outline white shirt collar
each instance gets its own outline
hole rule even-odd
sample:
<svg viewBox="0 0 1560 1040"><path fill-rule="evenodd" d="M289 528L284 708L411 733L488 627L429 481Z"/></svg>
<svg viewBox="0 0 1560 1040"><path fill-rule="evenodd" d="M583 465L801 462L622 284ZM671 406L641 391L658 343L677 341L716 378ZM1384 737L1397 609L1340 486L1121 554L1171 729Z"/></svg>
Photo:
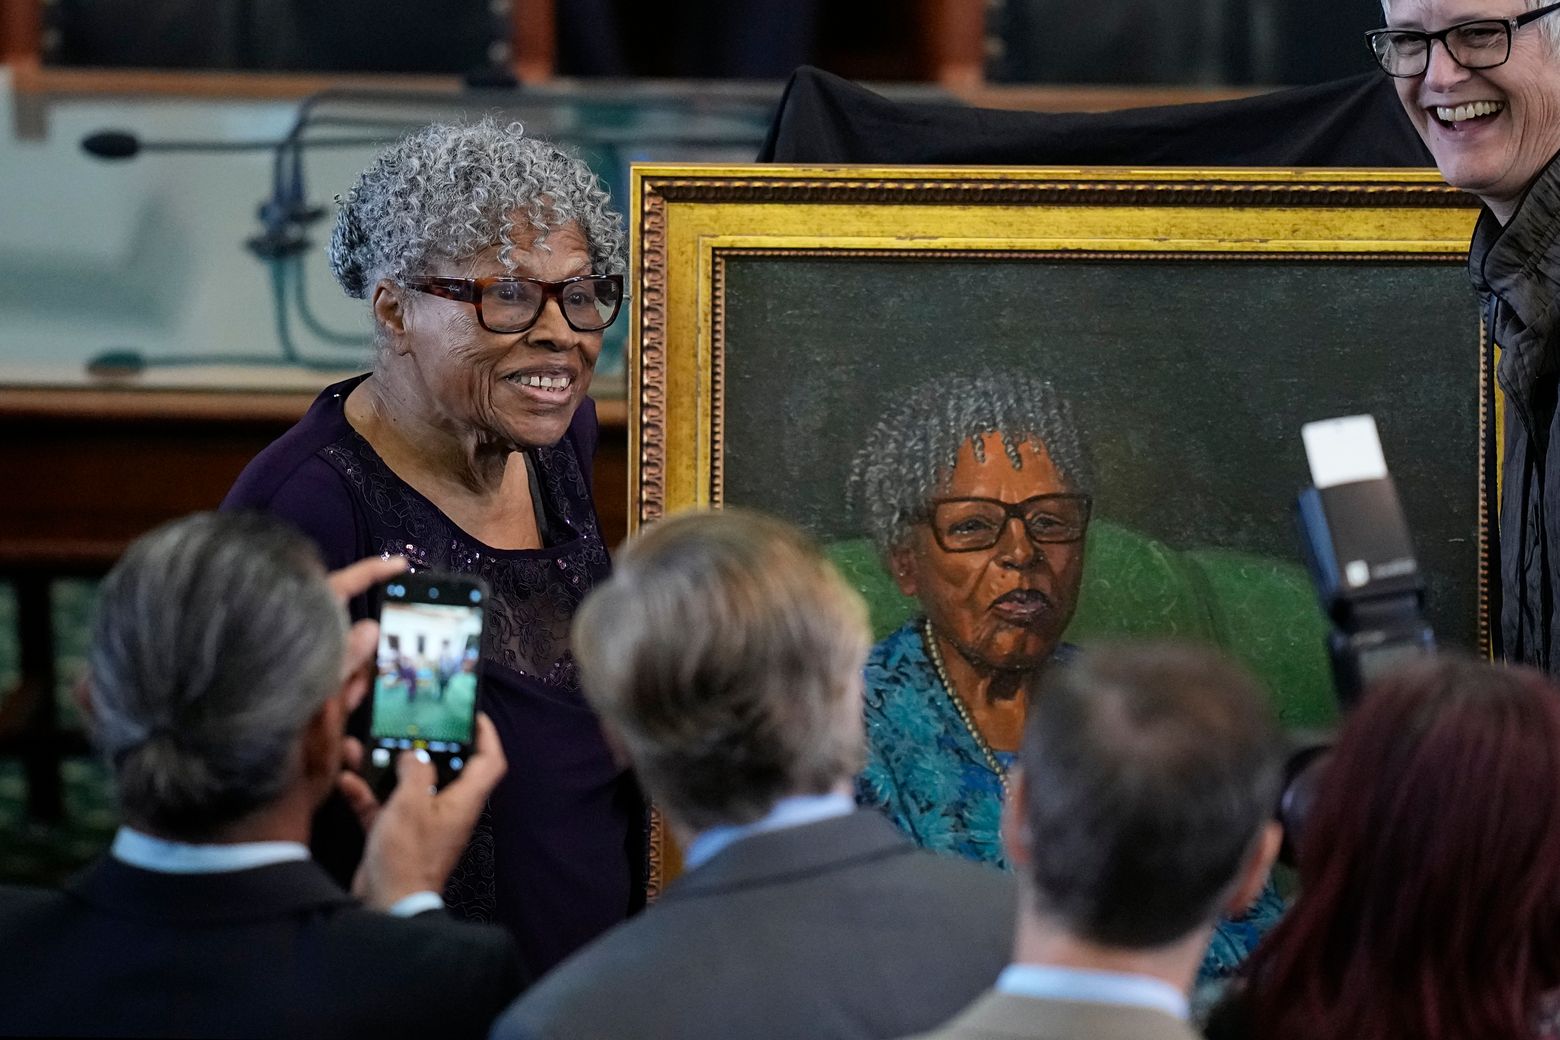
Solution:
<svg viewBox="0 0 1560 1040"><path fill-rule="evenodd" d="M728 846L753 834L806 824L850 814L856 807L854 800L849 794L831 793L822 795L799 795L779 799L764 817L750 823L738 825L721 825L709 828L696 835L689 844L684 856L685 869L692 870L702 865Z"/></svg>
<svg viewBox="0 0 1560 1040"><path fill-rule="evenodd" d="M151 871L174 874L199 874L232 872L292 861L305 861L310 858L308 848L299 842L273 841L221 844L193 844L161 839L122 825L118 830L109 852L113 857L132 866Z"/></svg>
<svg viewBox="0 0 1560 1040"><path fill-rule="evenodd" d="M1189 1017L1188 999L1185 994L1164 980L1144 975L1035 964L1011 964L1000 974L995 987L1000 992L1036 999L1077 1001L1148 1008L1164 1012L1184 1021Z"/></svg>

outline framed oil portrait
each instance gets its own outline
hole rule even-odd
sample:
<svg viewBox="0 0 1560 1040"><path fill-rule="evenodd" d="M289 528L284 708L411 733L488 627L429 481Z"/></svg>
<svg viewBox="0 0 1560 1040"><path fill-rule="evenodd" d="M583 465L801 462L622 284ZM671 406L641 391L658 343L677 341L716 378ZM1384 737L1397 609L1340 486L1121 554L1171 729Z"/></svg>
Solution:
<svg viewBox="0 0 1560 1040"><path fill-rule="evenodd" d="M1443 645L1482 645L1478 317L1464 262L1477 209L1431 171L636 166L633 173L634 287L629 364L631 526L686 507L719 503L755 507L795 521L819 538L868 598L879 637L915 611L890 580L847 493L870 429L908 396L944 380L1017 372L1044 379L1065 401L1093 460L1093 504L1071 644L1120 635L1190 637L1218 643L1252 667L1272 690L1283 719L1292 726L1323 725L1334 711L1322 616L1302 565L1292 512L1296 494L1309 480L1298 430L1311 419L1372 413L1416 540L1432 625Z"/></svg>

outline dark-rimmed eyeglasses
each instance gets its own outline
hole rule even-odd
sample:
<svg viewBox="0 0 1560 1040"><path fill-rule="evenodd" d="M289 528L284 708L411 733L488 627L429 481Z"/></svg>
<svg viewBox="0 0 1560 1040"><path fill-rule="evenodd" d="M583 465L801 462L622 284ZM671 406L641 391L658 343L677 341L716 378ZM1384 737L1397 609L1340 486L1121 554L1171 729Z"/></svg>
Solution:
<svg viewBox="0 0 1560 1040"><path fill-rule="evenodd" d="M1092 501L1087 494L1060 493L1040 495L1012 504L995 499L974 497L936 499L931 504L926 519L939 546L947 552L969 552L989 549L997 544L1010 520L1017 519L1032 543L1049 544L1075 542L1083 537L1088 525Z"/></svg>
<svg viewBox="0 0 1560 1040"><path fill-rule="evenodd" d="M404 282L407 288L452 300L473 304L480 324L487 331L500 334L523 332L536 323L549 297L556 300L569 327L579 332L595 332L610 326L618 314L623 298L623 275L588 274L555 281L509 276L477 278L428 277Z"/></svg>
<svg viewBox="0 0 1560 1040"><path fill-rule="evenodd" d="M1487 69L1502 65L1509 59L1513 35L1516 30L1560 8L1558 1L1527 12L1517 17L1505 19L1477 19L1456 24L1436 32L1388 28L1369 31L1364 35L1378 63L1389 76L1404 78L1419 76L1427 72L1432 41L1440 41L1449 55L1458 65L1471 70Z"/></svg>

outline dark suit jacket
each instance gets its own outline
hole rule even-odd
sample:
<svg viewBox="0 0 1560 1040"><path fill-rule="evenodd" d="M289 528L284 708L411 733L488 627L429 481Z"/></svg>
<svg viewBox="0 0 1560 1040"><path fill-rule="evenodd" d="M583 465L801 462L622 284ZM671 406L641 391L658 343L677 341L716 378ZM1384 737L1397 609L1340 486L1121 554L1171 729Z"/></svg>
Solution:
<svg viewBox="0 0 1560 1040"><path fill-rule="evenodd" d="M520 987L518 962L510 939L498 929L457 923L436 912L405 920L363 909L312 862L290 862L230 873L176 875L145 871L107 856L58 892L0 888L0 1034L202 1037L306 1036L310 1037L479 1036Z"/></svg>
<svg viewBox="0 0 1560 1040"><path fill-rule="evenodd" d="M733 844L675 882L646 912L615 928L553 971L504 1015L494 1027L494 1040L653 1038L888 1038L931 1027L948 1018L991 984L1009 958L1015 909L1013 879L993 868L917 850L877 813L857 812L848 816L754 835Z"/></svg>
<svg viewBox="0 0 1560 1040"><path fill-rule="evenodd" d="M1089 1002L1035 999L992 991L943 1027L920 1037L916 1040L1200 1040L1191 1026L1167 1013L1147 1008Z"/></svg>

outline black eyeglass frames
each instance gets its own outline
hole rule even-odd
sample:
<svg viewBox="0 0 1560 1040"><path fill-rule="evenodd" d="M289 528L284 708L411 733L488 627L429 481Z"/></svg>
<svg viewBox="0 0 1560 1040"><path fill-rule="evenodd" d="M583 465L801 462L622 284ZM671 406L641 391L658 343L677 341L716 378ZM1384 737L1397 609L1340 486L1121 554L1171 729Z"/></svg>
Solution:
<svg viewBox="0 0 1560 1040"><path fill-rule="evenodd" d="M966 552L986 550L996 545L1010 520L1018 519L1029 539L1036 544L1074 543L1083 537L1088 525L1092 501L1087 494L1060 493L1035 496L1012 504L994 499L973 497L936 499L932 502L925 518L939 546L947 552Z"/></svg>
<svg viewBox="0 0 1560 1040"><path fill-rule="evenodd" d="M1452 59L1466 69L1475 70L1500 66L1509 59L1513 35L1517 29L1560 9L1559 1L1508 19L1481 19L1466 21L1435 32L1386 28L1369 31L1364 35L1381 69L1391 76L1403 79L1418 76L1427 72L1433 41L1440 41Z"/></svg>

